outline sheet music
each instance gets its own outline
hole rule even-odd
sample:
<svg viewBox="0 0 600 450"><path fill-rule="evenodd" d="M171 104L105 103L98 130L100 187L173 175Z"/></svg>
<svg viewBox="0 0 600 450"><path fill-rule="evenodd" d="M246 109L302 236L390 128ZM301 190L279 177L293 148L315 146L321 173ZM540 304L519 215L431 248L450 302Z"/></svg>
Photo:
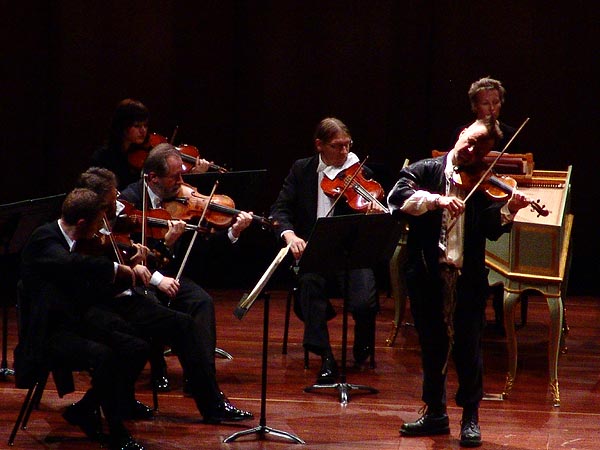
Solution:
<svg viewBox="0 0 600 450"><path fill-rule="evenodd" d="M279 265L283 261L289 250L291 244L289 244L281 249L265 272L261 277L256 285L249 294L244 294L236 309L235 315L241 319L240 314L242 310L246 311L251 306L263 289Z"/></svg>

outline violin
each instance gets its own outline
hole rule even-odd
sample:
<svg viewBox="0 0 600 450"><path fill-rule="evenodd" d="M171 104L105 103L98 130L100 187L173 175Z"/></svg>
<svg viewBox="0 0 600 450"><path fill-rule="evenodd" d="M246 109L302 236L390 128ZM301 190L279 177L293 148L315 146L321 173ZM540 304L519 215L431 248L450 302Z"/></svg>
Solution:
<svg viewBox="0 0 600 450"><path fill-rule="evenodd" d="M119 264L132 266L132 259L137 253L137 248L135 247L128 234L124 233L115 233L111 231L105 232L97 232L92 238L86 239L80 239L76 241L74 252L92 256L105 256L117 261ZM154 267L159 267L169 262L169 258L157 250L152 250L147 254L147 258Z"/></svg>
<svg viewBox="0 0 600 450"><path fill-rule="evenodd" d="M508 176L497 176L487 170L487 164L483 163L467 168L455 168L452 178L452 182L459 187L470 192L475 189L483 192L491 199L495 201L506 201L512 194L516 190L517 184L516 180ZM535 201L529 199L529 203L538 216L548 216L549 212L544 205L540 205L540 198Z"/></svg>
<svg viewBox="0 0 600 450"><path fill-rule="evenodd" d="M172 138L170 142L166 137L152 132L146 142L142 145L131 148L127 153L128 162L130 166L138 170L141 170L150 150L159 144L173 142ZM198 148L191 145L183 144L180 146L174 146L179 152L183 162L183 169L184 173L189 171L196 165L196 161L200 156ZM223 173L227 172L227 169L221 166L211 163L210 163L208 168Z"/></svg>
<svg viewBox="0 0 600 450"><path fill-rule="evenodd" d="M242 211L236 209L233 199L226 195L213 195L212 199L209 204L209 196L202 195L196 191L194 187L184 183L180 188L179 192L175 198L163 201L163 205L167 212L174 217L185 221L201 217L205 209L207 209L204 219L209 224L217 228L223 228L229 226L232 222L234 217ZM258 223L265 228L271 228L275 225L271 220L257 215L253 215L253 222Z"/></svg>
<svg viewBox="0 0 600 450"><path fill-rule="evenodd" d="M149 209L146 213L146 232L147 236L153 239L164 239L168 229L170 220L178 220L180 217L174 217L165 208L157 208L155 209ZM142 229L142 211L138 210L130 202L120 199L118 200L126 207L117 218L114 228L118 232L131 233L133 232L140 233ZM196 231L196 230L205 234L211 231L207 228L191 224L186 224L185 230Z"/></svg>
<svg viewBox="0 0 600 450"><path fill-rule="evenodd" d="M199 150L195 146L184 144L175 147L180 153L183 163L183 169L184 173L189 171L194 167L196 163L196 159L200 157ZM226 173L227 169L221 166L209 162L209 168L216 171L220 173Z"/></svg>
<svg viewBox="0 0 600 450"><path fill-rule="evenodd" d="M331 197L337 198L341 195L344 196L348 204L353 210L360 211L365 211L369 209L372 203L378 204L385 213L389 212L388 208L383 205L380 201L384 196L384 191L382 187L378 182L371 179L366 179L361 164L358 162L339 172L336 177L332 180L325 175L321 183L321 187L325 194Z"/></svg>
<svg viewBox="0 0 600 450"><path fill-rule="evenodd" d="M156 133L151 133L145 143L141 145L137 145L130 147L127 153L127 157L129 165L137 170L141 170L147 156L151 149L158 145L162 143L168 143L167 138Z"/></svg>

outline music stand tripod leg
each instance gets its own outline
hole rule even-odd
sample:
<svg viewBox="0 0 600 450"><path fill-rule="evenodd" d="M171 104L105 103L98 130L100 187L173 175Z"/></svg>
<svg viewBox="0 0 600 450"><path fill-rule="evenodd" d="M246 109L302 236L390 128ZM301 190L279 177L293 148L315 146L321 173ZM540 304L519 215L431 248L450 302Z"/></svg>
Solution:
<svg viewBox="0 0 600 450"><path fill-rule="evenodd" d="M264 439L266 434L272 434L276 436L288 439L296 443L305 444L305 441L290 433L281 430L277 430L270 427L266 426L266 400L267 378L268 337L269 305L270 294L266 293L259 294L264 300L263 336L261 390L261 414L259 426L250 429L237 432L224 439L224 443L232 442L240 437L252 434L257 434L261 440Z"/></svg>
<svg viewBox="0 0 600 450"><path fill-rule="evenodd" d="M347 310L349 286L349 271L346 267L344 278L344 291L343 308L342 331L342 357L340 373L340 382L331 384L316 384L305 388L304 391L308 393L324 389L330 389L332 388L338 390L341 405L346 406L349 401L349 390L361 390L366 391L367 394L376 394L380 392L372 387L364 385L350 384L346 382L347 350L347 335L348 323Z"/></svg>
<svg viewBox="0 0 600 450"><path fill-rule="evenodd" d="M215 354L220 357L225 359L232 360L233 358L233 356L231 354L224 350L220 348L216 347L215 350Z"/></svg>

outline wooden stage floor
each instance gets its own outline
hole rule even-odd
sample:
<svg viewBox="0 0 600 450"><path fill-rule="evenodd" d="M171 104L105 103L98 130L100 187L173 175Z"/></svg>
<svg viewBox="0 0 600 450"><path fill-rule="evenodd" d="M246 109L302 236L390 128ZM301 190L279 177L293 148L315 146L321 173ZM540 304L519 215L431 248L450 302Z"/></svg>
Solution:
<svg viewBox="0 0 600 450"><path fill-rule="evenodd" d="M381 294L382 309L377 322L376 369L348 369L346 382L376 387L379 394L365 394L361 391L350 391L350 402L342 407L337 389L305 394L303 388L313 383L320 360L311 356L310 369L304 370L301 342L302 323L292 314L288 355L281 355L286 292L273 290L270 303L266 415L263 422L267 427L293 434L306 442L304 446L270 433L247 435L227 444L222 441L234 433L258 426L261 418L261 368L263 324L263 301L258 299L242 320L235 319L233 312L243 292L235 290L212 290L217 310L218 346L231 354L233 360L217 358L218 378L222 389L236 406L254 412L255 420L233 425L203 425L192 400L181 395L182 373L176 356L167 356L172 392L159 395L159 411L153 420L128 423L133 435L148 449L225 449L236 450L274 449L349 450L394 449L426 450L457 449L461 410L454 405L453 397L457 387L455 372L450 368L448 384L451 433L448 437L401 438L398 431L403 422L418 418L421 386L420 355L414 328L409 325L402 327L394 346L385 345L394 315L394 301ZM600 298L578 297L566 299L566 316L570 330L566 339L566 352L560 356L559 371L561 407L553 407L548 386L547 348L548 340L548 310L543 298L530 298L527 325L517 331L519 344L519 365L512 396L502 401L483 401L480 411L483 448L490 450L571 449L590 450L600 448ZM27 430L19 430L13 449L92 449L100 446L86 440L81 432L64 421L60 414L64 407L80 398L90 382L86 374L76 377L77 391L61 399L57 395L51 379L43 397L40 410L34 410ZM492 313L490 305L484 343L485 365L484 386L488 394L499 394L503 389L507 364L504 338L492 327ZM4 448L26 391L14 389L14 377L10 376L0 382L0 448ZM334 351L339 360L341 352L341 318L340 314L329 323ZM12 351L16 343L15 309L9 307L8 368L12 368ZM149 371L146 367L138 383L137 398L150 406ZM352 327L350 325L348 353L351 362Z"/></svg>

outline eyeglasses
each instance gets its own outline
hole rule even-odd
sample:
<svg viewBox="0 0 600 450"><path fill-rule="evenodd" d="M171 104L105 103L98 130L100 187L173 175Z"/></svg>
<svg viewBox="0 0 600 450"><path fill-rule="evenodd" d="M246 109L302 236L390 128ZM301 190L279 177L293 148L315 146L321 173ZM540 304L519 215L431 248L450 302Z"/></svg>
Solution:
<svg viewBox="0 0 600 450"><path fill-rule="evenodd" d="M353 144L353 141L351 139L349 142L339 143L327 143L325 144L336 150L341 150L345 147L349 148L348 149L352 148Z"/></svg>

